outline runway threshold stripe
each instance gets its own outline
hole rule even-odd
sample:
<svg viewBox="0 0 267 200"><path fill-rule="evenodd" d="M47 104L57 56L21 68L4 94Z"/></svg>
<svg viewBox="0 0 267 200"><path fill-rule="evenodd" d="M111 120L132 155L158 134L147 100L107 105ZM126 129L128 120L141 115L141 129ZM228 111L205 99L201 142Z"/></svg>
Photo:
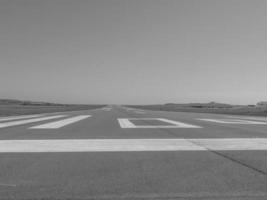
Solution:
<svg viewBox="0 0 267 200"><path fill-rule="evenodd" d="M238 119L247 120L248 118L248 120L263 121L267 121L267 117L252 117L240 116L242 117L234 116L226 116L229 118Z"/></svg>
<svg viewBox="0 0 267 200"><path fill-rule="evenodd" d="M87 139L83 140L79 139L53 140L0 140L0 153L8 153L31 152L138 152L161 151L206 151L211 150L230 151L259 150L267 150L267 138L228 138L226 139Z"/></svg>
<svg viewBox="0 0 267 200"><path fill-rule="evenodd" d="M200 118L202 119L197 119L200 120L210 122L212 122L224 124L246 124L253 125L251 124L260 125L266 125L267 123L267 122L255 121L244 120L238 119L208 119Z"/></svg>
<svg viewBox="0 0 267 200"><path fill-rule="evenodd" d="M4 121L8 121L20 119L24 119L38 117L42 115L39 114L37 115L26 115L16 116L4 117L0 118L0 122Z"/></svg>
<svg viewBox="0 0 267 200"><path fill-rule="evenodd" d="M179 128L202 128L202 127L194 125L184 123L167 119L163 118L118 118L118 121L121 128L136 128L134 129L143 128ZM136 125L131 121L136 121L134 120L139 120L144 121L149 120L153 120L165 122L170 125Z"/></svg>
<svg viewBox="0 0 267 200"><path fill-rule="evenodd" d="M81 115L77 116L69 118L54 122L44 124L36 126L30 127L30 129L57 129L73 123L83 120L89 117L92 117L89 115Z"/></svg>
<svg viewBox="0 0 267 200"><path fill-rule="evenodd" d="M0 123L0 128L2 128L14 126L26 124L31 123L42 121L53 119L64 117L67 115L55 115L57 116L52 116L37 118L24 120L14 121L10 122Z"/></svg>

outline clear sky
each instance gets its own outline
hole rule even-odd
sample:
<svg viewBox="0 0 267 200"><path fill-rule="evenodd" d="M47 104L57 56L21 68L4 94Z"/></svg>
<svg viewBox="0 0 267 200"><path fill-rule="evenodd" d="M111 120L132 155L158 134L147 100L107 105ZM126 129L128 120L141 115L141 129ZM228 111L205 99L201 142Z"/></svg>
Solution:
<svg viewBox="0 0 267 200"><path fill-rule="evenodd" d="M0 98L9 98L29 100L72 103L149 104L177 102L204 102L215 101L228 103L251 104L267 99L267 1L249 0L100 0L0 0Z"/></svg>

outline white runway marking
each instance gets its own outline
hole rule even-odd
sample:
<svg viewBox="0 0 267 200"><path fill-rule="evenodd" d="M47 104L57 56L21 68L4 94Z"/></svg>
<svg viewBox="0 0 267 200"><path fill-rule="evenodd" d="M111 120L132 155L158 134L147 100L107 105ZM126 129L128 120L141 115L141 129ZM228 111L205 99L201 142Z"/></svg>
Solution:
<svg viewBox="0 0 267 200"><path fill-rule="evenodd" d="M38 117L43 115L37 114L39 115L24 115L16 116L4 117L0 118L0 122L4 121L8 121L20 119L24 119Z"/></svg>
<svg viewBox="0 0 267 200"><path fill-rule="evenodd" d="M267 124L266 122L252 121L245 120L233 119L197 119L200 120L205 121L218 123L229 124Z"/></svg>
<svg viewBox="0 0 267 200"><path fill-rule="evenodd" d="M55 140L0 140L0 153L31 152L122 152L141 151L139 152L148 151L206 151L211 150L230 151L261 150L267 150L267 138L233 138L217 139L211 138L213 139L89 139L81 140L77 139Z"/></svg>
<svg viewBox="0 0 267 200"><path fill-rule="evenodd" d="M14 126L26 124L36 122L48 120L53 119L64 117L67 115L55 115L57 116L52 116L37 118L24 120L16 121L1 123L0 124L0 128L2 128Z"/></svg>
<svg viewBox="0 0 267 200"><path fill-rule="evenodd" d="M132 123L127 119L125 119L119 118L118 121L121 128L135 128L135 125Z"/></svg>
<svg viewBox="0 0 267 200"><path fill-rule="evenodd" d="M219 139L217 138L215 139L189 139L189 141L193 142L193 143L204 147L211 150L267 150L267 138L223 138Z"/></svg>
<svg viewBox="0 0 267 200"><path fill-rule="evenodd" d="M101 110L106 111L111 111L111 108L104 108Z"/></svg>
<svg viewBox="0 0 267 200"><path fill-rule="evenodd" d="M267 117L260 117L246 116L227 116L230 118L246 120L248 119L248 120L263 121L267 121Z"/></svg>
<svg viewBox="0 0 267 200"><path fill-rule="evenodd" d="M147 114L145 112L141 111L133 111L137 114Z"/></svg>
<svg viewBox="0 0 267 200"><path fill-rule="evenodd" d="M126 108L127 111L134 111L135 109L130 108Z"/></svg>
<svg viewBox="0 0 267 200"><path fill-rule="evenodd" d="M62 127L79 121L85 119L92 116L88 115L79 115L81 116L77 116L69 118L54 122L44 124L36 126L31 127L30 129L57 129Z"/></svg>
<svg viewBox="0 0 267 200"><path fill-rule="evenodd" d="M203 127L193 125L180 122L175 121L162 118L119 118L118 121L122 129L123 128L201 128ZM136 125L130 121L134 121L135 120L156 120L165 122L170 124L172 125Z"/></svg>

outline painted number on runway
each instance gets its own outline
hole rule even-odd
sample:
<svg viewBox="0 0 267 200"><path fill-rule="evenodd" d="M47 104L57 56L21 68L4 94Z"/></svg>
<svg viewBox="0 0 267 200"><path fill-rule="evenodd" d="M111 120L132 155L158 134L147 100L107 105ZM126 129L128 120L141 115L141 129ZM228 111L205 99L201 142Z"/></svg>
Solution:
<svg viewBox="0 0 267 200"><path fill-rule="evenodd" d="M120 125L121 128L202 128L202 127L194 125L184 123L167 119L163 118L119 118L118 121ZM138 125L135 123L133 123L138 121L144 121L142 122L149 121L157 121L161 124L159 125L152 125L148 124L142 125ZM163 126L162 123L165 123Z"/></svg>

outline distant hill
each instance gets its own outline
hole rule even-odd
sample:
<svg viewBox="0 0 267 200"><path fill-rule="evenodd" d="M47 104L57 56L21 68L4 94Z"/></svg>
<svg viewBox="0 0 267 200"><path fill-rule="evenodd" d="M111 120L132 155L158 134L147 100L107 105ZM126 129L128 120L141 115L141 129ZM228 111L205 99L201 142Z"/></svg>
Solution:
<svg viewBox="0 0 267 200"><path fill-rule="evenodd" d="M50 103L46 102L42 102L28 101L21 100L9 99L8 99L0 99L0 105L46 105L44 106L53 105L68 105L66 104Z"/></svg>
<svg viewBox="0 0 267 200"><path fill-rule="evenodd" d="M50 103L46 102L28 101L19 100L11 99L0 99L0 116L8 116L34 114L46 113L61 112L71 111L86 110L90 110L104 107L107 105L89 104L66 104Z"/></svg>
<svg viewBox="0 0 267 200"><path fill-rule="evenodd" d="M222 103L214 102L211 102L207 103L183 103L185 104L179 103L168 103L160 105L141 105L129 106L131 107L141 109L153 110L168 111L185 112L206 113L226 114L245 115L266 116L267 118L267 102L261 102L256 105L234 105Z"/></svg>
<svg viewBox="0 0 267 200"><path fill-rule="evenodd" d="M0 99L0 104L4 105L13 104L19 104L23 101L18 100L8 99Z"/></svg>
<svg viewBox="0 0 267 200"><path fill-rule="evenodd" d="M257 105L258 106L259 106L262 107L260 106L267 107L267 101L260 101L262 102L258 102Z"/></svg>

